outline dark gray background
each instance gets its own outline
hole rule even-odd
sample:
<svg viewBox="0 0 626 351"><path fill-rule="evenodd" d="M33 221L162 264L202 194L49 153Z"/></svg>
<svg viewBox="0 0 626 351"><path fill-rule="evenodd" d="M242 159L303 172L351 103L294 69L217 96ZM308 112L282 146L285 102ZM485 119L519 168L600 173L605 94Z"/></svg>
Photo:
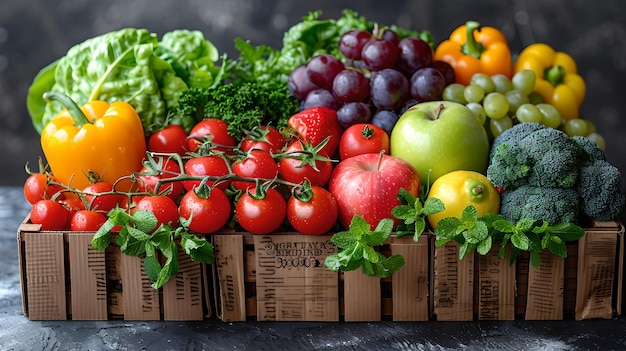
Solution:
<svg viewBox="0 0 626 351"><path fill-rule="evenodd" d="M72 46L88 38L125 27L144 27L160 35L176 28L199 29L220 51L235 55L233 40L237 36L255 43L280 48L283 33L311 10L323 10L322 18L338 18L342 9L351 8L371 20L417 30L428 29L438 43L445 39L454 28L470 19L499 28L505 33L514 52L533 42L546 42L557 49L570 53L578 63L580 73L587 82L587 97L582 106L582 117L593 121L607 141L607 158L624 172L626 168L626 120L626 98L626 2L618 0L605 1L563 0L531 0L391 1L369 0L354 1L232 0L187 0L167 1L163 0L107 1L72 0L58 1L36 0L9 0L3 2L0 13L0 153L4 154L0 159L0 185L22 185L26 177L24 163L35 164L41 153L38 136L31 124L25 105L27 89L38 70L62 55Z"/></svg>

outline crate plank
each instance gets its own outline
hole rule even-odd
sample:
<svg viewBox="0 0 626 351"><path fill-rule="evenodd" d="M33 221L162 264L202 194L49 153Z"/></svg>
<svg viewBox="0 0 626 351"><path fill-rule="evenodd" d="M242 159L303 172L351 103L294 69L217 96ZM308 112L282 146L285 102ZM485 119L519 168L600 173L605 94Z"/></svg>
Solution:
<svg viewBox="0 0 626 351"><path fill-rule="evenodd" d="M31 320L67 320L66 286L65 271L65 254L63 233L57 232L51 233L25 232L22 236L25 246L25 254L26 258L25 267L26 278L28 315Z"/></svg>
<svg viewBox="0 0 626 351"><path fill-rule="evenodd" d="M554 255L548 251L544 251L540 255L541 262L539 266L529 265L528 280L528 290L525 320L563 320L565 259Z"/></svg>
<svg viewBox="0 0 626 351"><path fill-rule="evenodd" d="M93 237L93 233L70 233L68 236L68 245L71 258L69 259L70 273L70 281L72 289L71 298L72 320L108 320L107 275L107 268L105 260L105 251L97 250L90 245Z"/></svg>

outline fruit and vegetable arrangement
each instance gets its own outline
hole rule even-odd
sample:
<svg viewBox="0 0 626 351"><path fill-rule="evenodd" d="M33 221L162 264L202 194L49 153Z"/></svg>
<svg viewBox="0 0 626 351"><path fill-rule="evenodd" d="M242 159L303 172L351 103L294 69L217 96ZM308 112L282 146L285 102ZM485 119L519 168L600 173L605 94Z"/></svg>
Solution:
<svg viewBox="0 0 626 351"><path fill-rule="evenodd" d="M540 42L513 54L500 30L471 21L457 27L438 45L427 30L417 31L372 22L348 9L337 19L321 19L321 12L311 12L286 32L279 50L237 38L234 43L240 57L228 58L198 31L180 29L166 33L160 38L144 29L126 28L86 40L40 71L30 87L27 104L35 129L40 133L43 156L36 171L29 168L23 194L32 206L30 220L43 230L94 232L92 247L103 250L115 241L125 254L145 256L145 271L157 289L177 272L179 248L198 262L213 263L214 253L208 234L239 232L262 234L296 232L305 235L330 234L339 251L325 259L327 269L348 271L360 268L368 275L388 277L405 263L401 255L384 256L378 249L390 235L419 237L430 229L438 246L453 241L460 244L460 259L476 251L485 255L498 240L502 257L509 246L512 262L522 251L530 251L532 265L540 265L539 254L546 250L563 258L567 253L565 242L579 240L590 220L612 220L621 213L625 201L618 169L606 160L604 138L579 112L586 88L572 57Z"/></svg>

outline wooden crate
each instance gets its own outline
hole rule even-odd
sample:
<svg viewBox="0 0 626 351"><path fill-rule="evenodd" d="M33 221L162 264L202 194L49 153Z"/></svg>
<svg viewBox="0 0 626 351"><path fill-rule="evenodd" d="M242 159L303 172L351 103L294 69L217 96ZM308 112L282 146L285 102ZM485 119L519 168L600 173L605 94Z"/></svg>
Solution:
<svg viewBox="0 0 626 351"><path fill-rule="evenodd" d="M263 321L379 321L384 318L400 321L429 319L428 297L429 291L429 239L427 235L418 244L408 237L398 238L392 237L382 249L389 253L401 253L407 262L393 277L384 279L366 276L359 270L347 272L330 272L324 265L324 258L338 250L332 243L330 235L310 236L294 233L263 235L254 235L247 233L228 233L213 236L216 253L216 263L214 267L216 306L216 315L224 321L244 321L252 318Z"/></svg>
<svg viewBox="0 0 626 351"><path fill-rule="evenodd" d="M200 320L211 314L208 292L208 279L204 265L192 261L183 253L179 253L179 272L160 289L153 289L143 269L143 258L122 255L118 246L112 245L104 251L96 250L91 246L92 232L41 231L41 226L33 224L26 218L18 229L17 238L24 315L33 320L100 320L115 319L138 320Z"/></svg>
<svg viewBox="0 0 626 351"><path fill-rule="evenodd" d="M247 233L227 232L212 236L217 258L213 273L217 316L224 321L243 321L254 319L261 321L379 321L385 319L400 321L453 321L526 319L531 320L547 320L609 318L621 313L623 264L623 226L617 221L594 223L580 242L568 244L568 257L564 259L548 254L542 255L542 264L537 268L529 266L528 254L521 255L513 265L497 256L499 247L496 243L488 255L471 255L462 261L458 260L458 245L452 243L436 248L431 233L425 233L417 244L409 237L398 238L392 235L380 250L387 255L398 253L403 255L407 264L390 278L384 279L365 276L360 270L347 272L330 272L323 266L324 258L337 251L329 236L308 236L295 233L280 233L258 236Z"/></svg>
<svg viewBox="0 0 626 351"><path fill-rule="evenodd" d="M449 243L441 247L433 247L433 298L432 305L434 318L438 320L470 321L475 319L486 320L506 320L517 319L536 320L591 319L598 318L609 319L621 314L624 259L623 225L618 221L594 222L592 227L585 229L585 235L580 241L567 243L568 257L560 258L546 252L541 255L541 265L537 267L530 266L528 254L522 254L513 265L506 259L502 260L497 257L498 245L485 256L475 254L458 261L458 244Z"/></svg>

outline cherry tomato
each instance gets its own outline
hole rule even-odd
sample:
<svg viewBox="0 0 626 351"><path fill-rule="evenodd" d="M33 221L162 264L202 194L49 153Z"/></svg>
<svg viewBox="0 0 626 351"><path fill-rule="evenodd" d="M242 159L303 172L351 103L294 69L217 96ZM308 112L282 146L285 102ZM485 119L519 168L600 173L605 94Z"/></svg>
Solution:
<svg viewBox="0 0 626 351"><path fill-rule="evenodd" d="M157 225L155 229L159 228L163 224L168 224L174 227L178 226L179 221L178 206L171 198L163 195L157 195L153 196L146 196L137 202L135 210L143 210L152 212L157 219Z"/></svg>
<svg viewBox="0 0 626 351"><path fill-rule="evenodd" d="M52 175L44 173L31 173L25 182L23 190L25 198L31 205L42 199L50 199L57 193L64 189L59 185L49 183L55 180ZM66 196L62 193L56 197L56 201L62 199Z"/></svg>
<svg viewBox="0 0 626 351"><path fill-rule="evenodd" d="M235 206L235 214L237 222L247 231L253 234L268 234L278 229L286 218L286 201L277 189L271 188L267 189L265 195L262 199L255 199L253 194L256 194L256 188L252 188L240 197Z"/></svg>
<svg viewBox="0 0 626 351"><path fill-rule="evenodd" d="M188 228L192 231L198 234L209 234L217 231L225 226L230 216L231 207L229 199L222 190L216 187L211 189L208 196L204 197L193 191L186 192L181 199L179 207L179 212L180 216L188 220L192 218Z"/></svg>
<svg viewBox="0 0 626 351"><path fill-rule="evenodd" d="M62 230L68 227L70 212L61 204L55 201L47 199L43 199L36 202L32 207L30 215L30 219L32 223L41 225L41 230L45 231Z"/></svg>
<svg viewBox="0 0 626 351"><path fill-rule="evenodd" d="M280 131L273 127L267 126L262 126L259 133L253 132L252 134L246 135L240 146L240 150L247 152L253 149L261 149L274 154L280 152L286 144L286 141Z"/></svg>
<svg viewBox="0 0 626 351"><path fill-rule="evenodd" d="M179 125L173 124L167 126L160 130L153 133L148 140L148 150L153 152L164 153L176 153L182 156L186 154L187 140L188 135L184 128Z"/></svg>
<svg viewBox="0 0 626 351"><path fill-rule="evenodd" d="M185 164L184 167L185 174L192 176L198 176L202 177L207 176L211 176L218 177L230 174L230 168L227 162L223 157L215 155L210 155L208 156L202 156L189 159ZM190 191L199 186L202 180L186 180L182 182L185 190ZM222 190L226 190L230 184L230 180L222 181L215 186L218 187ZM215 184L215 180L210 180L205 183L211 187Z"/></svg>
<svg viewBox="0 0 626 351"><path fill-rule="evenodd" d="M334 198L329 191L324 188L317 186L311 186L307 195L311 197L307 199L300 199L294 195L290 197L287 203L287 218L292 227L297 231L303 234L312 235L320 235L328 232L336 223L338 216L338 206Z"/></svg>
<svg viewBox="0 0 626 351"><path fill-rule="evenodd" d="M385 150L385 154L389 154L390 150L390 140L388 134L381 128L373 124L363 123L355 124L347 128L342 135L339 144L339 154L341 160L354 156L366 153L378 153Z"/></svg>
<svg viewBox="0 0 626 351"><path fill-rule="evenodd" d="M177 181L166 183L162 183L158 190L156 188L158 180L171 178L181 173L180 167L177 161L173 159L165 157L160 157L155 160L160 164L163 171L156 175L148 175L140 174L138 177L140 180L138 187L141 192L149 192L161 194L165 194L174 200L178 200L184 189L183 183L181 181ZM146 173L148 169L145 165L140 171L140 173Z"/></svg>
<svg viewBox="0 0 626 351"><path fill-rule="evenodd" d="M124 201L125 197L123 194L116 194L96 195L113 191L113 186L111 183L103 181L99 181L94 183L93 183L84 188L82 192L85 194L85 198L91 210L107 213Z"/></svg>
<svg viewBox="0 0 626 351"><path fill-rule="evenodd" d="M187 140L187 149L192 152L197 150L202 143L202 140L210 139L214 145L214 149L220 151L231 154L237 142L235 138L228 134L227 130L228 126L224 121L216 118L207 118L197 123L192 129L189 134L189 138Z"/></svg>
<svg viewBox="0 0 626 351"><path fill-rule="evenodd" d="M258 149L254 149L249 151L246 158L233 164L232 170L237 176L251 178L274 179L278 174L278 166L271 154L266 151ZM255 182L245 181L233 181L232 183L235 188L244 191L251 187L255 187Z"/></svg>
<svg viewBox="0 0 626 351"><path fill-rule="evenodd" d="M332 162L324 160L316 160L315 163L317 170L310 165L311 164L302 165L302 161L294 158L283 158L278 162L279 174L284 180L294 183L301 183L305 180L308 180L312 185L323 186L328 182L332 172ZM303 150L302 144L298 141L294 141L289 144L285 150L285 152L295 152ZM327 158L327 156L322 150L319 155L320 156Z"/></svg>
<svg viewBox="0 0 626 351"><path fill-rule="evenodd" d="M94 211L88 210L80 210L71 215L70 226L70 230L77 232L93 232L97 231L104 223L107 219L106 215L101 212Z"/></svg>
<svg viewBox="0 0 626 351"><path fill-rule="evenodd" d="M64 206L68 210L70 214L70 218L76 212L81 210L85 210L85 205L81 199L77 197L69 197L64 199L56 201L58 202Z"/></svg>

